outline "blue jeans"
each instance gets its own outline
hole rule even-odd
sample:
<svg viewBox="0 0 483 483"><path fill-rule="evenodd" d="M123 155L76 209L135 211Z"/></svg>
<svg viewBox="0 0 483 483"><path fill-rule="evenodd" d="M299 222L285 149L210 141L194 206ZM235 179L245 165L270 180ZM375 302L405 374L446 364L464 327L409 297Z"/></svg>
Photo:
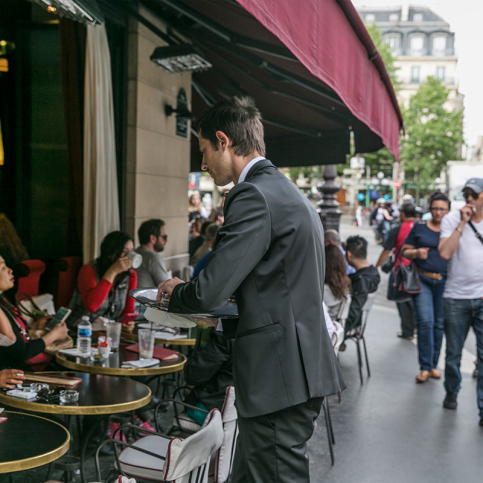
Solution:
<svg viewBox="0 0 483 483"><path fill-rule="evenodd" d="M452 299L444 298L445 322L445 330L447 347L446 352L445 381L445 388L448 393L458 393L461 383L460 364L462 351L470 326L472 326L476 336L477 342L478 365L479 375L477 383L477 402L481 418L483 415L483 299Z"/></svg>
<svg viewBox="0 0 483 483"><path fill-rule="evenodd" d="M444 326L443 291L444 291L445 279L439 280L434 280L419 274L422 289L420 293L414 296L414 304L416 312L417 321L418 341L419 362L421 370L431 371L432 369L437 367L443 338Z"/></svg>

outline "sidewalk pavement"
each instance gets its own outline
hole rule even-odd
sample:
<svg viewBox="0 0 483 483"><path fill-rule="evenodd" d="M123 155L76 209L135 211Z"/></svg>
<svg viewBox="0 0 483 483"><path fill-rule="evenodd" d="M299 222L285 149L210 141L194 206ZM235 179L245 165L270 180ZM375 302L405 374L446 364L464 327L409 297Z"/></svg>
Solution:
<svg viewBox="0 0 483 483"><path fill-rule="evenodd" d="M479 418L476 403L476 380L468 373L463 373L462 388L458 397L458 409L454 411L443 409L442 404L445 394L442 380L429 380L423 384L416 384L415 377L418 372L417 350L412 342L395 337L399 326L399 317L396 309L375 304L370 314L366 332L366 340L372 377L367 379L367 371L364 365L364 385L360 385L356 350L353 343L349 341L345 352L340 354L341 367L348 388L343 392L341 405L335 396L329 398L336 443L335 448L335 467L331 466L323 413L319 418L313 437L309 443L311 483L449 483L460 482L474 483L482 481L483 441L483 428L478 425Z"/></svg>

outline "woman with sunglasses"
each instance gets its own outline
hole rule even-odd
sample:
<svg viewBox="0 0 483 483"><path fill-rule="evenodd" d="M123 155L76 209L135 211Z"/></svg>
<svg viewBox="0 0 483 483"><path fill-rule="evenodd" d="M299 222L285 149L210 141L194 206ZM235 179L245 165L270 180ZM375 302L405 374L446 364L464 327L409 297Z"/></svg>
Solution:
<svg viewBox="0 0 483 483"><path fill-rule="evenodd" d="M124 316L134 311L135 301L129 295L129 291L137 288L137 276L136 271L131 269L133 264L126 254L134 250L133 239L127 234L120 231L114 231L105 236L101 244L100 256L92 262L83 266L79 273L75 290L69 305L72 312L67 321L69 328L75 329L83 316L88 316L92 322L98 317L102 317L122 322Z"/></svg>
<svg viewBox="0 0 483 483"><path fill-rule="evenodd" d="M7 266L4 259L0 255L0 369L20 369L19 374L24 370L43 370L50 361L52 357L44 352L46 347L58 340L64 340L67 336L67 329L64 322L59 323L55 328L45 334L42 338L31 340L28 331L28 324L15 307L4 297L3 293L14 287L14 278L12 270ZM18 379L12 371L0 373L0 387L9 387ZM38 321L39 327L43 329L51 317L44 317Z"/></svg>
<svg viewBox="0 0 483 483"><path fill-rule="evenodd" d="M449 200L445 194L438 192L432 195L430 199L430 211L433 219L416 223L406 239L405 243L401 250L402 256L415 262L421 283L421 292L414 296L414 304L416 312L418 337L418 345L420 372L416 377L417 383L424 383L431 377L437 379L441 378L440 372L436 369L440 353L444 330L443 292L447 273L448 262L439 255L438 248L440 237L442 218L449 212L450 206Z"/></svg>

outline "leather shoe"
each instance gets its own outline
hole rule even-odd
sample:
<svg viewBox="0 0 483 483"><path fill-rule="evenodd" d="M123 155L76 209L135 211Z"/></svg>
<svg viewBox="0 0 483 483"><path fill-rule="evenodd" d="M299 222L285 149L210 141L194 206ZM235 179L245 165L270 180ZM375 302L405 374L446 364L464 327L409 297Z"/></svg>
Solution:
<svg viewBox="0 0 483 483"><path fill-rule="evenodd" d="M439 379L441 378L441 374L437 369L433 368L430 374L430 377L435 379Z"/></svg>
<svg viewBox="0 0 483 483"><path fill-rule="evenodd" d="M457 408L457 393L447 393L443 403L443 407L447 409L451 409L453 410Z"/></svg>
<svg viewBox="0 0 483 483"><path fill-rule="evenodd" d="M483 427L483 417L481 417L479 423L479 425Z"/></svg>
<svg viewBox="0 0 483 483"><path fill-rule="evenodd" d="M398 331L397 336L400 338L408 340L412 340L413 338L413 336L411 335L405 335L401 332L399 332Z"/></svg>
<svg viewBox="0 0 483 483"><path fill-rule="evenodd" d="M422 370L416 377L416 381L419 383L423 383L427 381L430 376L430 372L425 370Z"/></svg>

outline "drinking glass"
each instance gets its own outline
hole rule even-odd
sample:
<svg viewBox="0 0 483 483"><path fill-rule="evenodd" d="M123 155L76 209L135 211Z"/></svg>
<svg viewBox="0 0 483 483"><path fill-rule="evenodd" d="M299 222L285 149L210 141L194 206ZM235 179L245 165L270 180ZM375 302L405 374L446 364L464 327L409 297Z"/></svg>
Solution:
<svg viewBox="0 0 483 483"><path fill-rule="evenodd" d="M110 347L112 351L117 351L119 348L121 330L122 324L119 322L110 322L106 324L106 336L110 341Z"/></svg>
<svg viewBox="0 0 483 483"><path fill-rule="evenodd" d="M139 349L140 359L149 359L153 357L154 344L155 336L154 332L149 329L141 329L138 331L138 335Z"/></svg>
<svg viewBox="0 0 483 483"><path fill-rule="evenodd" d="M60 392L60 403L63 404L70 404L77 403L79 395L78 391L74 390L63 390L61 391Z"/></svg>

